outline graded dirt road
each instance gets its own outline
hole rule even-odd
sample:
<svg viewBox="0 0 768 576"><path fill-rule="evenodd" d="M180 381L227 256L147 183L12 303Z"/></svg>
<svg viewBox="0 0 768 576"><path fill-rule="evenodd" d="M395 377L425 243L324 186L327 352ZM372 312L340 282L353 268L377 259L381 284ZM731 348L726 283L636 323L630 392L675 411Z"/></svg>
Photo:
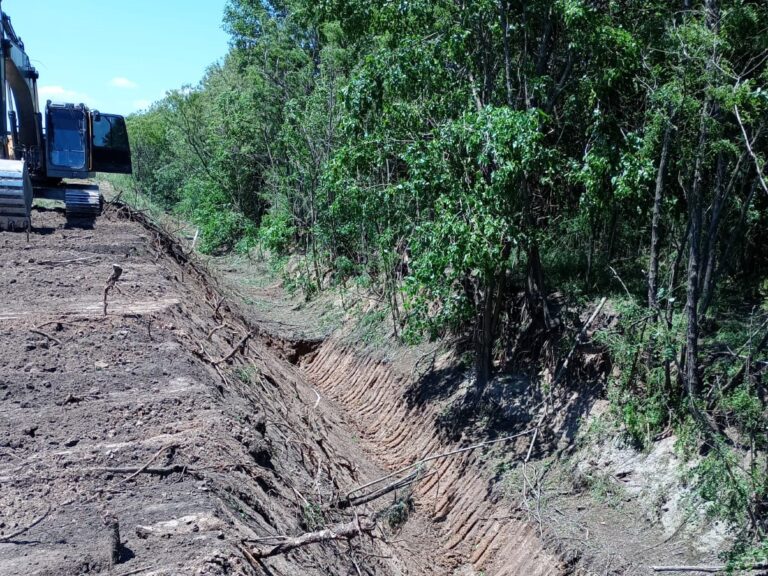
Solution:
<svg viewBox="0 0 768 576"><path fill-rule="evenodd" d="M319 399L298 368L285 359L280 344L247 325L220 295L210 279L185 257L181 249L156 232L130 220L127 211L110 210L92 229L67 228L63 215L54 211L34 212L35 230L28 244L23 234L0 233L0 576L98 574L273 574L277 575L376 574L443 574L452 572L433 557L434 544L427 523L414 514L396 536L382 512L375 535L340 543L325 542L261 560L258 555L273 550L285 535L294 536L373 517L371 508L359 506L357 515L330 510L330 505L349 488L384 474L341 425L336 407ZM103 313L103 289L115 263L124 273L109 297L107 315Z"/></svg>

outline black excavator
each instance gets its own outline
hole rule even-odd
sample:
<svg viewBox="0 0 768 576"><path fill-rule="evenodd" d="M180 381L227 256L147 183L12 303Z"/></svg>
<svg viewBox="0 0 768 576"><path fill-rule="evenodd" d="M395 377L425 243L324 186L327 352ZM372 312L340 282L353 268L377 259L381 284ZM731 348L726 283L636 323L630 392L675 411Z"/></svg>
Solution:
<svg viewBox="0 0 768 576"><path fill-rule="evenodd" d="M40 111L37 86L39 74L31 64L22 41L13 29L10 18L3 12L0 0L0 174L0 230L30 230L33 197L64 202L67 219L93 219L101 213L103 200L98 186L87 182L96 173L117 173L128 174L132 173L131 154L125 119L118 115L101 113L82 104L62 104L47 102L44 114Z"/></svg>

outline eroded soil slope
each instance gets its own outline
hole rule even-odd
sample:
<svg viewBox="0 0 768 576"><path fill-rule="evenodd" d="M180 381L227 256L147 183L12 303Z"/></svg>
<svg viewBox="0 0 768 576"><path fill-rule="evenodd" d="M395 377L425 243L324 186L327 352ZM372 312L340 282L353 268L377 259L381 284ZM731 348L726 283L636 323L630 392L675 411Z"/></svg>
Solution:
<svg viewBox="0 0 768 576"><path fill-rule="evenodd" d="M231 309L205 275L188 262L178 246L115 211L99 219L94 229L69 229L59 212L39 212L29 245L22 234L0 233L0 574L6 576L98 573L125 574L439 574L448 572L435 556L429 528L416 514L397 535L381 520L374 537L304 547L290 553L260 560L257 553L270 550L282 535L297 535L354 520L354 516L327 509L338 493L383 474L344 429L334 407L320 398L296 368ZM103 316L103 289L115 263L124 271L109 299L108 315ZM116 519L120 530L119 564L110 568ZM362 507L358 515L374 514L371 508Z"/></svg>

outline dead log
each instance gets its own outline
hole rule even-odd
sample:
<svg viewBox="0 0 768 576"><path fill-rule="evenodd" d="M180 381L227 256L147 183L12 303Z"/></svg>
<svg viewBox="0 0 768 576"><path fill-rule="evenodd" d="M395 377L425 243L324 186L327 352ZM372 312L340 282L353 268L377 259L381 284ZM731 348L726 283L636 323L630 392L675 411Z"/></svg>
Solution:
<svg viewBox="0 0 768 576"><path fill-rule="evenodd" d="M281 542L265 550L249 550L250 554L255 558L265 558L285 554L295 549L313 544L338 540L351 540L363 534L371 534L375 528L375 523L369 520L358 518L351 522L331 528L327 528L319 531L307 533L297 537L284 537Z"/></svg>

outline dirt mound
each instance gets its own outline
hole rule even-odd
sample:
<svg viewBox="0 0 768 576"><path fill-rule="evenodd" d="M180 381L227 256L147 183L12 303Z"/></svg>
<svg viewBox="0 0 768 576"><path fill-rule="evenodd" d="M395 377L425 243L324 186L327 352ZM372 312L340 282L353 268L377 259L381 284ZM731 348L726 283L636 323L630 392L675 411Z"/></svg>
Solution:
<svg viewBox="0 0 768 576"><path fill-rule="evenodd" d="M135 574L319 574L446 574L430 526L417 514L401 528L380 520L373 535L338 544L327 542L301 547L287 554L260 559L288 537L354 522L368 526L391 502L338 512L331 506L346 490L384 474L383 463L373 463L330 404L307 384L300 370L276 354L221 296L211 279L159 230L130 221L129 211L102 217L93 230L68 230L62 216L52 211L35 215L39 229L28 246L23 235L1 234L0 369L0 575ZM102 314L103 287L115 263L123 267L124 274L110 295L108 316ZM469 519L467 537L492 531L490 523ZM452 526L460 516L447 515Z"/></svg>

